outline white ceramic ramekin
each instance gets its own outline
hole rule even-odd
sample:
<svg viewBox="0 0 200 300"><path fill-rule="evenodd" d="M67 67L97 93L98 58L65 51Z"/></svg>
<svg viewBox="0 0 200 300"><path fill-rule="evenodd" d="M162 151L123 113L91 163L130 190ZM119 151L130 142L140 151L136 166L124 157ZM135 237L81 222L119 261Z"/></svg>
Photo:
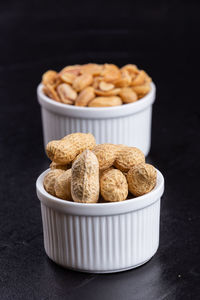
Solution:
<svg viewBox="0 0 200 300"><path fill-rule="evenodd" d="M161 173L157 170L157 186L149 193L142 196L121 202L92 204L84 204L61 200L48 194L43 187L43 179L48 170L40 175L36 183L37 195L41 202L41 207L44 238L44 245L46 253L53 261L65 267L86 272L101 273L117 272L137 267L145 263L156 253L159 243L160 199L164 190L164 179Z"/></svg>
<svg viewBox="0 0 200 300"><path fill-rule="evenodd" d="M111 107L94 108L86 107L80 107L59 103L51 99L45 95L42 90L42 84L39 85L37 89L38 100L41 106L42 113L43 133L45 146L50 140L59 139L68 134L76 132L91 133L94 135L98 144L105 143L124 144L130 146L135 146L142 150L146 157L150 149L151 132L152 105L155 99L155 85L151 82L151 91L144 97L137 102L119 106Z"/></svg>

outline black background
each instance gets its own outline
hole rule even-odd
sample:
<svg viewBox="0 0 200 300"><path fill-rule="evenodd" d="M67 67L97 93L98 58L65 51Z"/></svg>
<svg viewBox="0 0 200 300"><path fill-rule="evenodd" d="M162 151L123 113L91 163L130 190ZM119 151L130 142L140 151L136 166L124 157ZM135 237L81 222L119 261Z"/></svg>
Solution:
<svg viewBox="0 0 200 300"><path fill-rule="evenodd" d="M199 211L200 207L199 190L200 182L199 173L200 165L199 160L200 142L199 71L200 3L193 1L104 1L0 1L0 187L0 299L117 299L155 300L160 299L200 299L200 222ZM48 69L60 69L66 65L87 62L112 62L120 65L134 63L149 72L157 86L157 98L154 105L152 135L152 147L148 160L161 170L165 176L166 188L162 201L160 246L154 258L148 263L140 268L122 273L107 275L84 274L63 269L51 262L44 253L40 209L40 205L35 193L35 179L49 165L43 149L40 109L36 97L36 86L40 81L42 73Z"/></svg>

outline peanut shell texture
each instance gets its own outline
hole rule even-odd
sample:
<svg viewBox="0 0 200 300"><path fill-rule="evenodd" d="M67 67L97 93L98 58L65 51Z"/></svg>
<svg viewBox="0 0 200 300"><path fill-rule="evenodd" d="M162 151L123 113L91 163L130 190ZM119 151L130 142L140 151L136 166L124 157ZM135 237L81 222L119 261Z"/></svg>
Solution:
<svg viewBox="0 0 200 300"><path fill-rule="evenodd" d="M99 166L100 172L109 168L113 165L116 158L118 149L117 145L105 143L106 144L100 144L94 147L93 152L96 156L99 162Z"/></svg>
<svg viewBox="0 0 200 300"><path fill-rule="evenodd" d="M127 198L128 194L128 186L126 178L120 170L114 169L109 169L111 170L106 170L102 175L100 179L100 188L101 194L104 199L105 200L111 202L116 202L123 201Z"/></svg>
<svg viewBox="0 0 200 300"><path fill-rule="evenodd" d="M146 162L145 161L145 157L142 151L139 149L135 147L121 146L120 145L121 149L119 152L114 164L115 167L123 172L128 172L130 168L138 164Z"/></svg>
<svg viewBox="0 0 200 300"><path fill-rule="evenodd" d="M56 196L55 191L55 181L58 176L64 173L64 170L58 169L55 169L51 170L45 175L43 183L45 190L50 194L54 196Z"/></svg>
<svg viewBox="0 0 200 300"><path fill-rule="evenodd" d="M54 186L56 197L60 198L64 200L68 200L70 201L72 200L71 191L71 169L68 169L68 170L64 172L56 178L55 182L55 186Z"/></svg>
<svg viewBox="0 0 200 300"><path fill-rule="evenodd" d="M137 165L136 165L130 169L127 175L128 187L130 192L135 196L140 196L145 194L149 192L155 187L157 178L157 174L156 170L152 165L144 163L141 164Z"/></svg>
<svg viewBox="0 0 200 300"><path fill-rule="evenodd" d="M77 159L74 162L72 166L72 170L71 189L72 197L75 202L86 203L95 203L98 201L99 195L99 165L98 160L94 153L93 152L89 150L85 150L85 151L81 153Z"/></svg>
<svg viewBox="0 0 200 300"><path fill-rule="evenodd" d="M53 161L58 164L63 165L69 164L70 163L74 160L77 155L86 149L93 149L96 144L96 143L95 139L93 135L89 133L88 134L84 133L73 133L68 135L60 140L55 141L51 141L47 144L46 149L47 156Z"/></svg>
<svg viewBox="0 0 200 300"><path fill-rule="evenodd" d="M69 169L68 165L61 165L54 162L51 162L50 167L52 170L55 169L60 169L65 170Z"/></svg>

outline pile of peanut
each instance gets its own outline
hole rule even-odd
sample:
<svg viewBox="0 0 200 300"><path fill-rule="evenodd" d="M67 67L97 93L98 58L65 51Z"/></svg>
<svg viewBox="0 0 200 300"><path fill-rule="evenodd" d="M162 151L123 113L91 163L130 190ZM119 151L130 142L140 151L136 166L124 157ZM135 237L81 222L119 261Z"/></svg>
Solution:
<svg viewBox="0 0 200 300"><path fill-rule="evenodd" d="M46 149L47 156L53 161L50 165L51 170L46 175L43 182L45 190L52 195L65 200L83 203L114 202L123 201L127 199L129 193L137 197L149 192L156 186L157 173L155 168L151 164L146 164L144 154L138 148L112 144L101 144L97 145L94 136L89 133L73 133L59 140L55 140L48 143Z"/></svg>
<svg viewBox="0 0 200 300"><path fill-rule="evenodd" d="M91 63L88 64L68 66L64 68L59 72L51 70L44 73L42 77L43 91L45 95L58 102L78 106L99 107L116 106L134 102L143 97L150 91L151 87L150 85L151 79L144 70L139 70L136 65L129 64L120 68L113 64L106 64L102 65Z"/></svg>

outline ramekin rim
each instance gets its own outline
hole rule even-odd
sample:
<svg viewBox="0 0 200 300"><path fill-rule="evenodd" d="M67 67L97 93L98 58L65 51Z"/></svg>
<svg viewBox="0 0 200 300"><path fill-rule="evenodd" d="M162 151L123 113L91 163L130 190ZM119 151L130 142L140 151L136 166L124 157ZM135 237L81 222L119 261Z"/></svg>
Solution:
<svg viewBox="0 0 200 300"><path fill-rule="evenodd" d="M112 207L115 208L123 208L124 205L128 205L128 204L137 206L137 205L139 201L140 206L142 206L142 201L145 202L145 200L151 199L155 199L156 200L157 198L162 196L164 189L164 178L161 172L157 169L156 168L157 174L157 183L153 190L146 194L141 196L125 200L125 201L118 202L102 203L79 203L67 200L63 200L54 196L53 196L46 192L43 185L43 181L45 174L51 169L47 169L38 176L36 183L36 190L48 201L52 202L53 200L54 204L56 204L62 206L69 207L73 209L77 209L77 210L87 206L88 212L89 216L90 215L90 211L88 210L93 209L91 210L102 208L100 209L106 208L111 209ZM149 201L151 202L146 205L144 205L145 207L149 205L155 201ZM42 202L41 198L39 200ZM77 214L79 214L78 211ZM133 210L135 209L130 209Z"/></svg>
<svg viewBox="0 0 200 300"><path fill-rule="evenodd" d="M41 82L37 87L37 93L40 98L47 104L53 107L60 108L64 109L65 111L82 112L88 113L91 112L114 112L119 111L125 108L129 109L135 107L136 109L142 106L150 101L156 90L156 86L155 86L154 82L151 82L151 89L148 94L147 94L136 102L126 104L110 107L84 107L71 105L58 102L50 98L43 93L42 88L43 86ZM154 102L154 101L155 100L151 101Z"/></svg>

